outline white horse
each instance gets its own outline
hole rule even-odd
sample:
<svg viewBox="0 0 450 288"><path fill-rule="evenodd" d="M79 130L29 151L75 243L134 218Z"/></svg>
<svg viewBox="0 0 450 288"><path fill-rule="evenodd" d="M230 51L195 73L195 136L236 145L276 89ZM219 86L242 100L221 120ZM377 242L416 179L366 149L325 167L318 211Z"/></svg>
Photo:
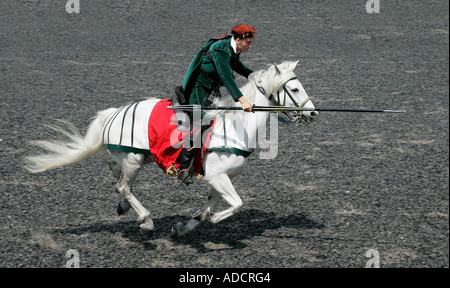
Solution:
<svg viewBox="0 0 450 288"><path fill-rule="evenodd" d="M25 168L34 173L77 163L106 148L112 159L108 164L118 181L115 189L122 196L117 209L118 214L123 214L133 207L141 221L140 230L147 239L151 236L154 228L150 213L132 194L132 185L142 166L155 161L149 152L148 139L148 123L152 110L160 99L149 99L144 101L131 103L122 107L100 111L88 127L86 134L82 136L74 126L69 123L70 132L58 127L51 127L69 138L69 140L47 141L33 141L32 143L48 151L50 153L25 157ZM204 221L217 223L237 213L243 203L230 180L242 172L248 163L248 156L254 149L258 134L265 130L269 117L269 112L248 113L241 111L230 112L220 111L209 111L205 117L213 118L215 122L208 148L203 161L204 180L212 186L205 206L195 214L187 224L177 223L172 229L171 237L177 237L191 231ZM248 83L240 89L250 102L259 106L276 105L304 107L314 110L314 106L301 84L296 78L294 70L298 62L285 62L279 65L273 65L267 70L261 70L250 75ZM288 114L293 121L304 120L308 123L312 122L319 114L315 111ZM239 106L229 95L215 102L216 106ZM219 212L214 212L220 198L225 199L231 207ZM130 119L127 115L134 115ZM122 127L117 127L116 122Z"/></svg>

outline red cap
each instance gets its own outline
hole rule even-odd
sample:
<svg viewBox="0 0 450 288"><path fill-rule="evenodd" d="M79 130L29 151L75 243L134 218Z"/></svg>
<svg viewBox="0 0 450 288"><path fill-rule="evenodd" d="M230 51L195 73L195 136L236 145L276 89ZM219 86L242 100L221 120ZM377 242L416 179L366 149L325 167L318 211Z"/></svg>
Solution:
<svg viewBox="0 0 450 288"><path fill-rule="evenodd" d="M247 24L242 24L244 25L240 25L233 27L230 32L240 38L253 38L256 33L256 32L253 27Z"/></svg>

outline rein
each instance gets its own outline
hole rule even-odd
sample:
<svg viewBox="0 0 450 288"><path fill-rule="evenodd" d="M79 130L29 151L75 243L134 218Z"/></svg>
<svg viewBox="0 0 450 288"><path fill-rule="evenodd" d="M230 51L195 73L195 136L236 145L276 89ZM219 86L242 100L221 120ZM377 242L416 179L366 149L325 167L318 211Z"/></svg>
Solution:
<svg viewBox="0 0 450 288"><path fill-rule="evenodd" d="M280 103L280 90L276 92L277 98L276 100L275 97L272 93L268 98L268 99L278 106L285 106L286 104L286 95L288 96L290 100L294 103L295 107L303 108L310 99L310 97L308 97L300 104L298 104L289 92L287 88L286 89L286 84L290 81L295 80L298 78L296 77L291 77L283 86L284 96L283 103ZM295 122L297 121L300 123L303 117L302 111L293 111L295 112L291 112L290 111L291 115L286 112L282 112L287 116L288 116L290 120Z"/></svg>

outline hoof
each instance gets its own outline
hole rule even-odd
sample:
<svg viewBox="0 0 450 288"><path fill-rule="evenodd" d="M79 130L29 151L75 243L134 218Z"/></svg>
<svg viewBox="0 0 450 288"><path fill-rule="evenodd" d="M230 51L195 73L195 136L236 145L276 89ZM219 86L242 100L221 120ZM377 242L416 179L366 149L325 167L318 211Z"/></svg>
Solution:
<svg viewBox="0 0 450 288"><path fill-rule="evenodd" d="M173 239L174 238L176 238L182 235L182 233L181 231L184 227L183 223L179 222L173 226L171 230L171 235L169 236Z"/></svg>
<svg viewBox="0 0 450 288"><path fill-rule="evenodd" d="M145 220L145 222L140 225L140 231L143 235L145 239L148 239L153 235L154 227L153 221L149 218Z"/></svg>
<svg viewBox="0 0 450 288"><path fill-rule="evenodd" d="M199 209L192 217L192 219L194 219L200 222L209 222L211 218L211 214L208 210L204 209Z"/></svg>
<svg viewBox="0 0 450 288"><path fill-rule="evenodd" d="M118 204L117 209L117 211L118 215L122 215L126 213L131 207L131 206L128 201L124 198L121 198L121 199Z"/></svg>
<svg viewBox="0 0 450 288"><path fill-rule="evenodd" d="M201 222L195 219L190 219L185 226L182 222L179 222L173 226L171 232L171 238L174 238L182 236L194 230L200 223Z"/></svg>

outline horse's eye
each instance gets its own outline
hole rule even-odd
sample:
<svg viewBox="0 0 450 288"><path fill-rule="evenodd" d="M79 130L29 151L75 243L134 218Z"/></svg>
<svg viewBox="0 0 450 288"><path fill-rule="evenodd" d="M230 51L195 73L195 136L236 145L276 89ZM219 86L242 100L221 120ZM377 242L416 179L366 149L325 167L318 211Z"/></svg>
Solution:
<svg viewBox="0 0 450 288"><path fill-rule="evenodd" d="M293 93L296 93L300 91L296 88L295 88L291 90Z"/></svg>

